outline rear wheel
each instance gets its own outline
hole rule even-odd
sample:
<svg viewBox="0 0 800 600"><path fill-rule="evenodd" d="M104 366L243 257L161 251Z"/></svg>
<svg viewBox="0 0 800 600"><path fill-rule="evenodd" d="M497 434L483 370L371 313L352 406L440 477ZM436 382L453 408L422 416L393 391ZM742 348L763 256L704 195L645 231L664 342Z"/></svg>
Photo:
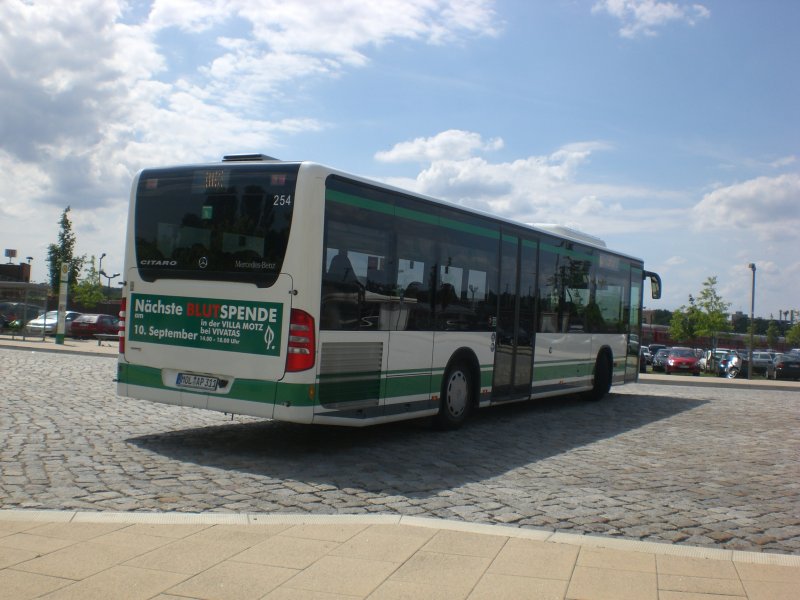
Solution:
<svg viewBox="0 0 800 600"><path fill-rule="evenodd" d="M737 378L739 374L739 369L735 367L731 367L733 368L729 368L727 374L727 378Z"/></svg>
<svg viewBox="0 0 800 600"><path fill-rule="evenodd" d="M455 429L461 426L468 416L472 402L473 391L471 371L462 363L455 363L446 371L442 386L439 411L435 418L435 424L441 429Z"/></svg>

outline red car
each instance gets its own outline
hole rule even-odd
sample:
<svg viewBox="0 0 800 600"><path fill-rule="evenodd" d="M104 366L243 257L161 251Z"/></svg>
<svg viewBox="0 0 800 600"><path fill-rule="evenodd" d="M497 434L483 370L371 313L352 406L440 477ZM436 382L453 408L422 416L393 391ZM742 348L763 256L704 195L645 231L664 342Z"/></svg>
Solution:
<svg viewBox="0 0 800 600"><path fill-rule="evenodd" d="M104 314L84 314L72 320L71 335L76 338L90 338L97 334L117 334L119 329L119 321L118 317Z"/></svg>
<svg viewBox="0 0 800 600"><path fill-rule="evenodd" d="M700 376L700 367L699 360L695 353L691 348L678 347L674 347L670 349L667 359L664 364L664 370L665 374L678 373L690 373L696 376Z"/></svg>

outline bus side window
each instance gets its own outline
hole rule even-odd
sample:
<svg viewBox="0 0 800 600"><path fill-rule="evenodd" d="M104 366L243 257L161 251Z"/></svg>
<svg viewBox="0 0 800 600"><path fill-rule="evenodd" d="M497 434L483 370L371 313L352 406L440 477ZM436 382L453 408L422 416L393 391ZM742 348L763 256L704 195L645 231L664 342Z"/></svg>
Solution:
<svg viewBox="0 0 800 600"><path fill-rule="evenodd" d="M329 264L323 275L322 296L322 305L320 327L327 330L336 330L357 329L359 325L359 282L351 261L345 249L328 248L327 253Z"/></svg>

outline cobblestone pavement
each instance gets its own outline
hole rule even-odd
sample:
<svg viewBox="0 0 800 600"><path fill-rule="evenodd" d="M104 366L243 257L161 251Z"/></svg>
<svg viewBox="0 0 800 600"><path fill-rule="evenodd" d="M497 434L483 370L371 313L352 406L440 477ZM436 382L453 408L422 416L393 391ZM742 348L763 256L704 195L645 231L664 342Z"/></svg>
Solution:
<svg viewBox="0 0 800 600"><path fill-rule="evenodd" d="M569 398L483 410L460 431L441 433L418 421L364 429L306 427L155 404L116 396L113 382L115 359L0 349L0 506L8 508L64 509L90 511L198 511L339 514L382 513L434 517L722 548L800 554L800 396L797 392L643 384L623 386L598 404Z"/></svg>

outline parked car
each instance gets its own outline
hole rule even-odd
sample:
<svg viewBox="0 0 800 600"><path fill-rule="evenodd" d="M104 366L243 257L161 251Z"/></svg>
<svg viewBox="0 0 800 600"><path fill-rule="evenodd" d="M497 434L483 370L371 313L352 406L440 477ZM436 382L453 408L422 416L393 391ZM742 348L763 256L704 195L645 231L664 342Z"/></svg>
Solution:
<svg viewBox="0 0 800 600"><path fill-rule="evenodd" d="M646 358L646 352L649 356L649 354L646 347L642 347L639 351L639 373L647 373L647 366L648 362Z"/></svg>
<svg viewBox="0 0 800 600"><path fill-rule="evenodd" d="M800 354L793 354L788 353L784 354L777 354L773 362L772 367L768 368L767 376L772 379L792 379L796 380L800 379Z"/></svg>
<svg viewBox="0 0 800 600"><path fill-rule="evenodd" d="M669 354L669 348L662 348L657 351L652 360L652 366L653 372L665 372L665 367L666 361Z"/></svg>
<svg viewBox="0 0 800 600"><path fill-rule="evenodd" d="M664 372L668 375L672 373L690 373L696 376L700 376L700 369L698 357L693 349L684 347L673 347L668 351L667 358L664 364Z"/></svg>
<svg viewBox="0 0 800 600"><path fill-rule="evenodd" d="M648 345L648 349L652 357L654 358L658 351L667 347L666 345L662 344L653 343Z"/></svg>
<svg viewBox="0 0 800 600"><path fill-rule="evenodd" d="M41 315L44 313L44 308L33 304L26 304L22 302L14 301L2 301L0 304L0 312L5 318L9 325L19 322L24 323Z"/></svg>
<svg viewBox="0 0 800 600"><path fill-rule="evenodd" d="M729 362L732 357L736 355L734 351L727 351L719 357L716 364L717 366L717 375L724 378L728 374L727 370Z"/></svg>
<svg viewBox="0 0 800 600"><path fill-rule="evenodd" d="M765 351L756 351L752 353L752 370L753 374L767 375L769 366L773 363L775 355Z"/></svg>
<svg viewBox="0 0 800 600"><path fill-rule="evenodd" d="M748 366L747 354L743 351L732 351L720 360L717 376L732 378L736 378L742 376L746 377Z"/></svg>
<svg viewBox="0 0 800 600"><path fill-rule="evenodd" d="M722 348L718 348L714 351L708 350L706 351L700 361L701 369L707 372L718 372L720 363L731 350Z"/></svg>
<svg viewBox="0 0 800 600"><path fill-rule="evenodd" d="M58 311L48 311L48 312L28 322L25 328L27 334L34 335L55 335L57 329L58 317ZM73 320L82 313L68 310L65 314L65 335L71 335L71 327Z"/></svg>
<svg viewBox="0 0 800 600"><path fill-rule="evenodd" d="M90 338L97 334L117 334L119 329L119 318L111 315L103 314L83 314L72 320L71 333L72 337L81 338Z"/></svg>
<svg viewBox="0 0 800 600"><path fill-rule="evenodd" d="M652 364L652 355L647 347L642 347L640 351L640 353L646 364Z"/></svg>

